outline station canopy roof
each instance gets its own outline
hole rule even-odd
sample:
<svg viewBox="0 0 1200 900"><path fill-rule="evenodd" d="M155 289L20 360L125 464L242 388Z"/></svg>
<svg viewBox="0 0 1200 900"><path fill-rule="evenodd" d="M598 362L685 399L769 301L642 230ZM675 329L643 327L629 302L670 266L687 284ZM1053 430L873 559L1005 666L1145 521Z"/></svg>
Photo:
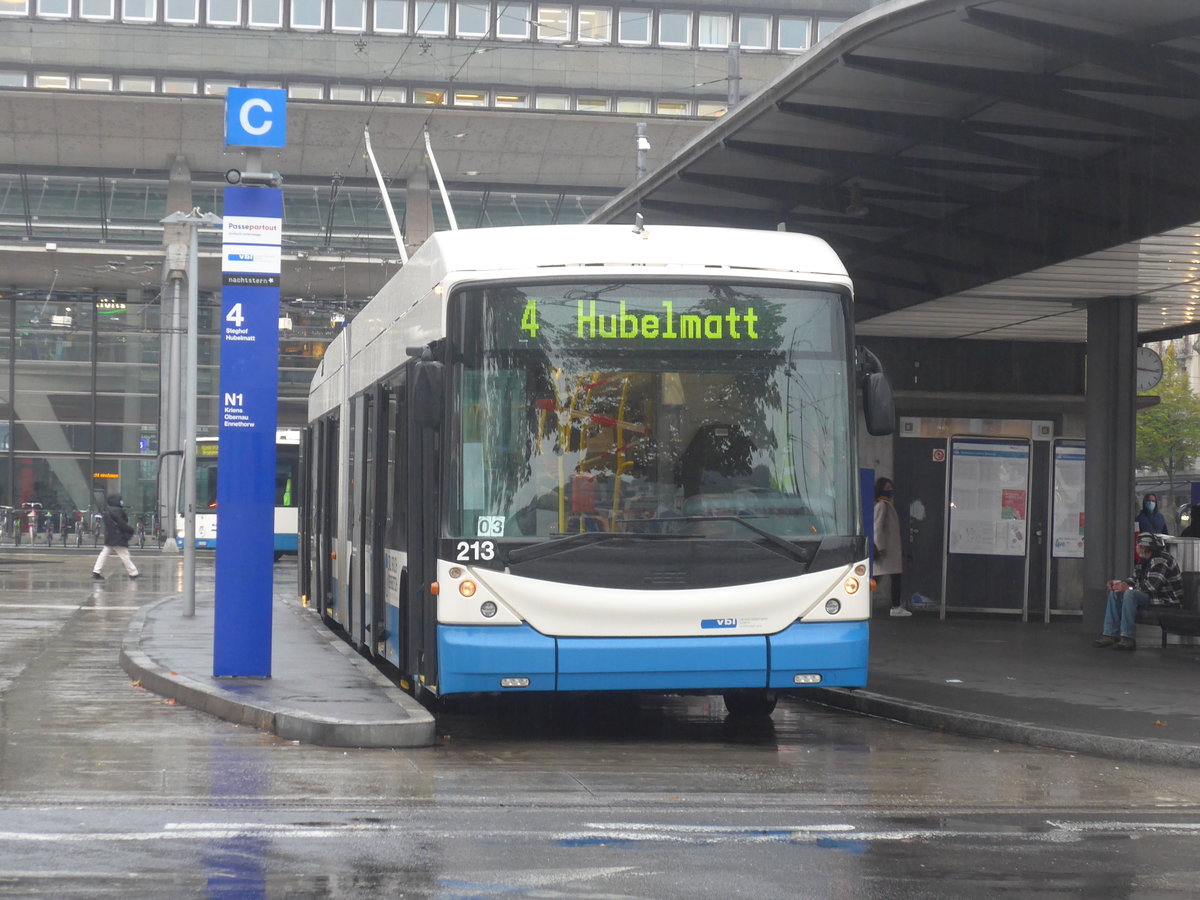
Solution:
<svg viewBox="0 0 1200 900"><path fill-rule="evenodd" d="M1200 331L1200 199L1200 4L1183 0L893 0L855 18L656 171L600 209L594 221L631 221L638 209L653 223L712 224L809 232L823 237L840 253L855 283L860 334L956 338L1085 341L1087 300L1113 296L1137 296L1142 339Z"/></svg>

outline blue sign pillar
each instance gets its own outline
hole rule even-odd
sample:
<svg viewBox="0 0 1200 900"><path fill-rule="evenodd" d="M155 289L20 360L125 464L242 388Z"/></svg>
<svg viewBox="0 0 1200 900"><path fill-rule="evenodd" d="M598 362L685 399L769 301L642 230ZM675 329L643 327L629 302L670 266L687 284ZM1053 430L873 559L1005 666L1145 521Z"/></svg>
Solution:
<svg viewBox="0 0 1200 900"><path fill-rule="evenodd" d="M282 190L265 187L226 187L223 214L222 283L217 507L218 511L213 676L269 677L271 673L271 646L278 369L278 333L281 264ZM236 89L227 96L226 143L247 146L283 146L285 110L283 92Z"/></svg>
<svg viewBox="0 0 1200 900"><path fill-rule="evenodd" d="M223 258L218 461L218 534L216 560L214 660L214 676L269 676L271 671L271 634L275 488L282 191L276 188L230 187L225 189Z"/></svg>

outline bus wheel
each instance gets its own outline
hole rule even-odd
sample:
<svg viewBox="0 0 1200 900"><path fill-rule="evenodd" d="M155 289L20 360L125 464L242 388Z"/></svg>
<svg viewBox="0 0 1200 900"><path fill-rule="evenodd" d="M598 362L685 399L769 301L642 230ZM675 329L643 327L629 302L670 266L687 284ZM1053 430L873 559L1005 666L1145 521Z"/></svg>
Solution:
<svg viewBox="0 0 1200 900"><path fill-rule="evenodd" d="M775 691L764 689L740 689L723 692L723 697L727 710L732 717L742 718L757 717L766 717L771 715L777 705L777 695Z"/></svg>

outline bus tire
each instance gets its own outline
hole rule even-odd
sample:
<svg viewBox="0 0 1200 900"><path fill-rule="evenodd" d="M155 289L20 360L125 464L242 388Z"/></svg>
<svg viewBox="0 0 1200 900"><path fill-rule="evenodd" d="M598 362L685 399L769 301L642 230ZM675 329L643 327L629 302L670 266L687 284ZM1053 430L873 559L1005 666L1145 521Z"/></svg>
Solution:
<svg viewBox="0 0 1200 900"><path fill-rule="evenodd" d="M730 716L737 718L768 717L773 713L777 703L777 694L774 690L762 689L738 689L724 692L722 696Z"/></svg>

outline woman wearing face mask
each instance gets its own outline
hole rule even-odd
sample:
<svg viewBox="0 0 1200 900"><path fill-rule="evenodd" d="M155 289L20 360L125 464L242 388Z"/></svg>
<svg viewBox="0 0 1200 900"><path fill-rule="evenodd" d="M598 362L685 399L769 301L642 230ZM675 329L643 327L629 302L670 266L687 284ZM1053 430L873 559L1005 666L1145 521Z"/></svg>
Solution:
<svg viewBox="0 0 1200 900"><path fill-rule="evenodd" d="M1142 533L1169 534L1165 518L1159 509L1157 495L1151 492L1144 495L1141 510L1137 513L1135 532Z"/></svg>
<svg viewBox="0 0 1200 900"><path fill-rule="evenodd" d="M890 616L905 617L913 615L901 604L901 576L903 565L899 517L892 503L894 488L891 479L881 477L875 482L874 525L874 548L873 575L888 575L891 605Z"/></svg>

